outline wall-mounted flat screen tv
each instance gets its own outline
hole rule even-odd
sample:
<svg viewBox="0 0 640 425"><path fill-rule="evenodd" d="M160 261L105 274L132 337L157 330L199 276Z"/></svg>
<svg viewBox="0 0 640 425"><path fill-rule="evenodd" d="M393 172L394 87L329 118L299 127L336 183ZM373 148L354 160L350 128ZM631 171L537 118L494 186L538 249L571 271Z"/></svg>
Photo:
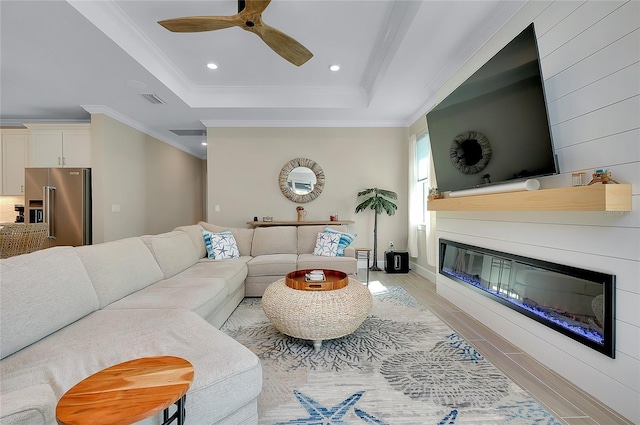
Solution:
<svg viewBox="0 0 640 425"><path fill-rule="evenodd" d="M467 189L486 185L510 182L559 173L552 142L534 26L532 23L426 115L438 189L442 192Z"/></svg>

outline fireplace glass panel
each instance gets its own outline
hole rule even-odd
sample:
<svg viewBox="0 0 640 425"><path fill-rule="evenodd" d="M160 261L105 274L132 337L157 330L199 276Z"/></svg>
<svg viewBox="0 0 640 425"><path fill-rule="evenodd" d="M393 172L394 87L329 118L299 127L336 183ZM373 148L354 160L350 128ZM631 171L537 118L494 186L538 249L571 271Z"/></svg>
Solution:
<svg viewBox="0 0 640 425"><path fill-rule="evenodd" d="M469 285L476 290L536 320L613 357L613 292L614 276L555 264L480 248L449 241L441 240L440 273L462 283Z"/></svg>

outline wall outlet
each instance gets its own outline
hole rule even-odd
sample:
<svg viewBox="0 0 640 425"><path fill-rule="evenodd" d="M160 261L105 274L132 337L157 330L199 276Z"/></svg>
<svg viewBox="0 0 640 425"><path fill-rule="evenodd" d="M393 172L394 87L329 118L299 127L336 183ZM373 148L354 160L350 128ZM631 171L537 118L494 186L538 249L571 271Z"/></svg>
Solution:
<svg viewBox="0 0 640 425"><path fill-rule="evenodd" d="M392 251L394 247L394 243L391 241L389 241L389 247Z"/></svg>

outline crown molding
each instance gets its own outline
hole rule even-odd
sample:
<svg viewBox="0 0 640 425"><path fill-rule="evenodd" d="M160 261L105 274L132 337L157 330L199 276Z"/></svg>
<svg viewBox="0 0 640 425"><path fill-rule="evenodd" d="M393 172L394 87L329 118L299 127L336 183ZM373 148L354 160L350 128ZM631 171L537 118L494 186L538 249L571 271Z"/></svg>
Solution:
<svg viewBox="0 0 640 425"><path fill-rule="evenodd" d="M381 128L402 128L409 127L408 123L403 120L391 121L356 121L316 120L201 120L201 123L208 128L220 128L227 127L231 128L246 127L257 128L261 127L266 128L273 128L277 127L286 128Z"/></svg>
<svg viewBox="0 0 640 425"><path fill-rule="evenodd" d="M32 121L24 122L24 126L30 130L42 130L65 129L71 128L80 129L89 129L91 124L90 121L85 121L81 122L75 121L38 121L40 122Z"/></svg>
<svg viewBox="0 0 640 425"><path fill-rule="evenodd" d="M69 4L100 30L179 97L184 100L188 98L193 90L186 77L139 28L122 10L114 1L76 0L66 0Z"/></svg>
<svg viewBox="0 0 640 425"><path fill-rule="evenodd" d="M360 84L368 95L368 99L372 98L380 82L384 77L412 23L422 5L422 2L410 1L405 1L401 0L395 2L388 15L385 26L379 35L373 55L370 57Z"/></svg>
<svg viewBox="0 0 640 425"><path fill-rule="evenodd" d="M58 126L80 124L85 124L90 123L90 120L66 119L44 119L19 118L15 119L0 119L0 127L22 127L27 128L27 124L43 125Z"/></svg>
<svg viewBox="0 0 640 425"><path fill-rule="evenodd" d="M200 159L205 159L201 153L198 153L186 147L175 142L161 133L154 130L104 105L81 105L81 107L91 114L103 114L139 131L185 152Z"/></svg>

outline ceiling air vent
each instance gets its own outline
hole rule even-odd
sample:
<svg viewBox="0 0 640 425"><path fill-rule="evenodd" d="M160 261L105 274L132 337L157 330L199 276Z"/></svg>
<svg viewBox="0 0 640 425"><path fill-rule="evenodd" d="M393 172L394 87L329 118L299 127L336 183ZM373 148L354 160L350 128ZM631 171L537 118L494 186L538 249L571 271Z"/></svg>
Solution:
<svg viewBox="0 0 640 425"><path fill-rule="evenodd" d="M142 96L150 102L154 104L166 104L166 102L158 96L155 94L141 94L141 96Z"/></svg>
<svg viewBox="0 0 640 425"><path fill-rule="evenodd" d="M170 131L179 136L206 136L206 130L200 129L187 129L183 130L179 129L180 130L170 130Z"/></svg>

